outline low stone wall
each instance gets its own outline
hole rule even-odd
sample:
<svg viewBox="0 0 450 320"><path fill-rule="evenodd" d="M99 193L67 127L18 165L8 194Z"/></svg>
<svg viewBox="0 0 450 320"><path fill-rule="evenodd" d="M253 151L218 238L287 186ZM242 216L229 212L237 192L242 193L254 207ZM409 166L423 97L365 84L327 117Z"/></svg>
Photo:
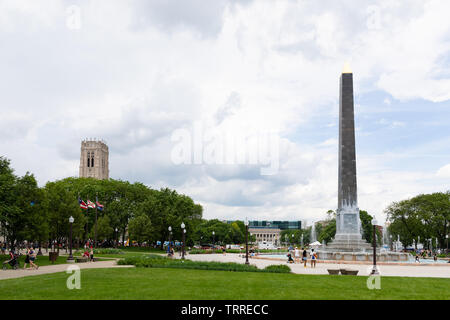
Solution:
<svg viewBox="0 0 450 320"><path fill-rule="evenodd" d="M373 262L373 253L361 252L337 252L321 251L317 251L318 258L321 260L346 261L359 262ZM388 252L384 252L380 253L377 253L377 261L382 262L394 262L398 261L400 262L404 261L408 261L410 256L408 253Z"/></svg>

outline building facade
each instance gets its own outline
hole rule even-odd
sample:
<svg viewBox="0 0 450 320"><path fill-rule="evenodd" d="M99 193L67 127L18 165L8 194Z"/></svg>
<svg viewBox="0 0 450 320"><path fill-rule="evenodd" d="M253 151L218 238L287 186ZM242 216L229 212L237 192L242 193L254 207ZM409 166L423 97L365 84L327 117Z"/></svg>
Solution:
<svg viewBox="0 0 450 320"><path fill-rule="evenodd" d="M281 245L280 239L282 230L299 230L303 227L301 221L249 221L249 231L250 235L255 236L255 240L257 244L264 242L271 243L276 246Z"/></svg>
<svg viewBox="0 0 450 320"><path fill-rule="evenodd" d="M81 151L79 173L79 177L89 177L101 180L109 179L109 150L107 144L102 140L95 140L83 140L81 144Z"/></svg>

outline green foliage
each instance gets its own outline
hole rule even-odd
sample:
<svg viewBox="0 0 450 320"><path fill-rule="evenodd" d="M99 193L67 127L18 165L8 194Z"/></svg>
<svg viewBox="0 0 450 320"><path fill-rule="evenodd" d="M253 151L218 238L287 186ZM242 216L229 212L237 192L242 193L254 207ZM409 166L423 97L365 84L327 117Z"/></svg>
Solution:
<svg viewBox="0 0 450 320"><path fill-rule="evenodd" d="M433 239L437 238L439 243L439 248L446 248L445 237L449 233L450 217L450 191L444 193L422 194L407 200L392 203L386 209L387 218L390 224L389 231L395 240L400 235L400 240L404 246L409 246L417 243L420 236L421 242L425 239Z"/></svg>
<svg viewBox="0 0 450 320"><path fill-rule="evenodd" d="M143 256L128 257L118 261L118 265L134 265L139 268L172 268L189 269L212 270L217 270L239 272L259 272L282 273L286 273L286 269L281 266L273 266L272 268L258 269L256 266L236 263L207 262L201 261L193 261L189 260L173 259L157 255L147 255ZM289 267L283 266L288 268L290 273Z"/></svg>
<svg viewBox="0 0 450 320"><path fill-rule="evenodd" d="M128 229L129 235L130 240L134 240L140 243L147 241L148 243L152 237L152 224L150 218L146 215L142 214L131 219L129 223Z"/></svg>
<svg viewBox="0 0 450 320"><path fill-rule="evenodd" d="M278 273L291 273L291 270L289 266L285 265L269 265L270 266L267 266L263 269L267 272Z"/></svg>
<svg viewBox="0 0 450 320"><path fill-rule="evenodd" d="M97 248L99 249L94 249L94 254L124 254L124 252L123 251L119 249L109 248Z"/></svg>

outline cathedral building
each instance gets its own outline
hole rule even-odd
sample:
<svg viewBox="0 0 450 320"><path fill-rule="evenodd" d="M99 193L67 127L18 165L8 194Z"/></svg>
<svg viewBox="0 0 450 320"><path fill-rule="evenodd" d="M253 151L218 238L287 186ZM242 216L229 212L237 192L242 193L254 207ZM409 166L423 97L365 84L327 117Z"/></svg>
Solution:
<svg viewBox="0 0 450 320"><path fill-rule="evenodd" d="M91 140L85 140L81 141L81 151L79 173L79 177L90 177L101 180L109 179L109 151L108 147L104 141L95 139Z"/></svg>

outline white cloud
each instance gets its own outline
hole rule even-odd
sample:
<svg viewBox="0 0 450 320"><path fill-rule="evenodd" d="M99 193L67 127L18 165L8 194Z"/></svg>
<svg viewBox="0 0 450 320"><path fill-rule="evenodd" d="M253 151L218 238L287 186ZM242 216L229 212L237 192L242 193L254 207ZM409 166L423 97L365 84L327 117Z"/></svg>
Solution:
<svg viewBox="0 0 450 320"><path fill-rule="evenodd" d="M33 171L41 182L78 174L80 140L87 137L105 138L110 146L111 177L141 181L155 187L168 186L179 189L205 204L205 217L235 217L318 220L337 205L337 129L339 76L344 62L350 60L354 73L356 98L380 89L393 98L379 102L394 110L397 102L419 98L431 101L449 100L450 78L448 56L450 49L450 20L446 17L450 9L448 1L342 1L307 2L303 1L216 1L206 4L202 1L131 1L109 2L97 0L80 3L82 26L78 31L66 27L68 1L0 1L0 69L1 102L0 107L0 154L10 157L18 173ZM235 132L251 126L277 130L280 138L280 169L278 174L265 177L259 176L259 167L250 165L202 166L175 166L169 159L173 145L169 137L177 128L190 128L196 120L208 124L220 132ZM404 172L390 167L386 154L370 159L364 154L357 154L360 208L381 214L388 202L416 193L438 190L447 174L447 166L440 169L432 180L428 169ZM313 130L318 139L308 143L302 133L317 117L326 121ZM382 118L378 124L398 130L407 128L407 121ZM445 139L406 152L435 152L445 144ZM322 130L336 128L336 136L321 136Z"/></svg>
<svg viewBox="0 0 450 320"><path fill-rule="evenodd" d="M439 169L436 174L438 177L442 178L446 178L450 179L450 164L448 164L440 168Z"/></svg>

